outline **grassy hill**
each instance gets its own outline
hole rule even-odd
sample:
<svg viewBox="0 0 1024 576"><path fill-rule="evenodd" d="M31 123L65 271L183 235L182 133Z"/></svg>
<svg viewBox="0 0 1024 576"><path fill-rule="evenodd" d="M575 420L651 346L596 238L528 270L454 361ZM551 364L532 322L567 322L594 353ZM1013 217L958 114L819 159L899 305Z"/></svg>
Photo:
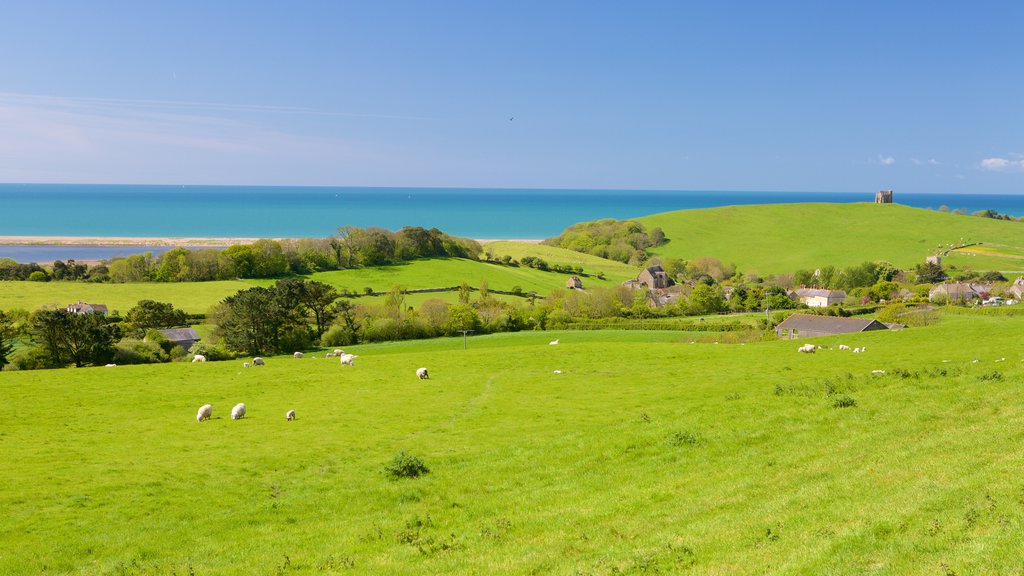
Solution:
<svg viewBox="0 0 1024 576"><path fill-rule="evenodd" d="M868 261L885 260L904 268L919 264L938 247L953 244L982 242L994 249L986 258L956 255L947 260L955 265L983 264L980 269L1024 270L1024 260L1015 255L1024 248L1024 223L950 214L892 204L809 204L739 206L679 211L639 218L648 228L661 226L670 243L652 250L653 254L688 259L700 256L712 256L737 265L740 270L763 274L792 272L800 268L811 269L829 264L841 267Z"/></svg>
<svg viewBox="0 0 1024 576"><path fill-rule="evenodd" d="M470 338L468 351L457 338L348 348L360 356L352 368L324 359L272 357L263 368L242 369L241 361L1 373L0 392L8 413L0 422L5 481L0 482L0 573L7 574L616 574L943 574L1018 573L1024 538L1024 432L1024 370L1018 344L1024 317L949 316L936 327L818 339L821 344L867 346L863 355L829 350L799 355L794 342L729 345L679 343L674 332L519 333ZM382 469L401 450L422 457L431 473L416 479L388 479ZM195 410L206 402L214 405L214 420L197 424ZM247 403L249 418L232 422L227 415L235 402ZM432 379L419 382L413 371L427 365ZM856 400L854 407L834 407L843 396ZM299 420L285 422L287 409L296 409Z"/></svg>
<svg viewBox="0 0 1024 576"><path fill-rule="evenodd" d="M525 292L535 291L545 297L553 288L565 287L566 274L453 258L417 260L394 265L315 273L307 277L361 294L366 286L381 292L387 291L397 284L407 289L459 286L464 280L477 289L486 278L490 289L509 291L517 285ZM17 308L32 309L51 304L63 306L80 300L106 304L110 309L125 312L143 298L173 303L178 308L194 313L206 312L210 306L243 289L274 284L274 280L216 281L215 282L99 284L68 282L0 282L0 311ZM586 256L585 272L617 271L602 281L594 277L584 277L584 286L615 286L629 267ZM408 295L406 304L415 305L427 298L440 298L453 302L457 301L457 293L445 293ZM360 299L360 302L370 302L374 299Z"/></svg>
<svg viewBox="0 0 1024 576"><path fill-rule="evenodd" d="M556 264L582 266L585 273L592 275L603 272L607 278L620 282L636 277L638 269L634 267L615 261L562 248L539 244L511 241L498 241L485 244L485 250L500 256L507 255L518 261L525 256L531 256L541 258L550 264Z"/></svg>

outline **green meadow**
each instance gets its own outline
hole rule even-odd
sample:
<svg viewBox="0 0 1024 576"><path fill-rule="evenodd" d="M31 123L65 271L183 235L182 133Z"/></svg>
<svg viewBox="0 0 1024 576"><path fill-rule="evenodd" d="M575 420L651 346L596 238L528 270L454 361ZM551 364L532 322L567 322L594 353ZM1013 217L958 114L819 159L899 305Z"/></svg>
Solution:
<svg viewBox="0 0 1024 576"><path fill-rule="evenodd" d="M893 204L844 204L809 203L726 207L672 212L638 218L648 229L660 225L670 242L650 250L654 255L690 259L701 256L711 256L736 265L741 271L763 274L784 273L830 265L845 267L868 261L886 260L902 268L913 267L940 248L967 243L995 244L1004 247L996 254L1006 254L1011 257L992 257L983 267L981 257L956 256L948 262L966 265L978 265L980 269L1022 270L1019 255L1024 248L1024 223L945 213Z"/></svg>
<svg viewBox="0 0 1024 576"><path fill-rule="evenodd" d="M61 307L80 301L105 304L112 311L126 312L140 300L147 299L171 303L177 308L190 313L205 313L210 306L239 291L253 287L254 283L246 281L219 281L188 283L126 283L122 284L108 283L98 284L78 282L50 282L0 281L0 310L22 309L33 310L43 306L56 306Z"/></svg>
<svg viewBox="0 0 1024 576"><path fill-rule="evenodd" d="M815 339L826 348L814 354L797 354L798 342L692 344L675 332L522 332L463 338L355 346L356 366L343 368L333 359L271 357L265 367L244 369L240 361L0 373L0 448L5 464L0 490L0 574L794 574L1017 574L1024 566L1024 431L1024 368L1019 343L1024 317L956 314L931 327ZM430 473L417 478L388 478L383 469L401 451L422 458ZM197 424L196 409L207 402L214 406L213 420ZM247 403L248 417L234 422L227 415L236 402ZM837 351L839 343L867 348L863 354ZM415 369L428 366L431 379L416 380ZM289 408L298 411L296 422L283 418Z"/></svg>
<svg viewBox="0 0 1024 576"><path fill-rule="evenodd" d="M592 255L561 248L539 244L513 241L496 241L484 245L485 251L489 251L499 257L507 255L518 261L524 257L529 256L541 258L550 264L582 266L585 273L594 276L602 272L607 278L620 282L636 277L638 270L634 267L622 263Z"/></svg>

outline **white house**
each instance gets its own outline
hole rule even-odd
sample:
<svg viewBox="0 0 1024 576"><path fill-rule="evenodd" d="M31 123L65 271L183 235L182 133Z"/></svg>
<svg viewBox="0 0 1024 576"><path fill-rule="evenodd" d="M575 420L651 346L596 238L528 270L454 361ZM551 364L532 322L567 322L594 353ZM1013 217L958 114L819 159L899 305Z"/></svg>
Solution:
<svg viewBox="0 0 1024 576"><path fill-rule="evenodd" d="M839 304L845 299L847 295L844 291L820 289L801 288L794 291L797 298L800 302L810 307L826 307L835 304Z"/></svg>

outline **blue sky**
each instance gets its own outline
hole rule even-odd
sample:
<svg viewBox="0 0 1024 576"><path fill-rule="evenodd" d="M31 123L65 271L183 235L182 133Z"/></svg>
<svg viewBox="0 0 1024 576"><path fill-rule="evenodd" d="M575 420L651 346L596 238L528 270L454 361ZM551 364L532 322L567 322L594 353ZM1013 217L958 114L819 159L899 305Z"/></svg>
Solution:
<svg viewBox="0 0 1024 576"><path fill-rule="evenodd" d="M56 2L37 0L0 6L0 182L41 182L671 189L694 190L862 191L892 188L901 192L1024 193L1024 77L1022 70L1024 4L1017 2L549 2L341 2Z"/></svg>

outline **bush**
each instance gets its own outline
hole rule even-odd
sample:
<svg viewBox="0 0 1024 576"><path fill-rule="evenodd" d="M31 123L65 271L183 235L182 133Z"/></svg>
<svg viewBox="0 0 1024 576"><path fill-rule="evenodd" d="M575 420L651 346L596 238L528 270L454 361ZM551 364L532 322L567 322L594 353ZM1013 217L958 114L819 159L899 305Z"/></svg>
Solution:
<svg viewBox="0 0 1024 576"><path fill-rule="evenodd" d="M430 471L421 458L409 454L404 451L400 451L384 468L384 473L388 476L394 479L409 478L415 478L429 473Z"/></svg>
<svg viewBox="0 0 1024 576"><path fill-rule="evenodd" d="M36 270L32 272L27 279L28 281L39 282L44 282L48 280L48 278L45 272Z"/></svg>
<svg viewBox="0 0 1024 576"><path fill-rule="evenodd" d="M357 336L352 330L345 326L335 325L329 328L321 337L321 346L328 347L348 346L357 343Z"/></svg>
<svg viewBox="0 0 1024 576"><path fill-rule="evenodd" d="M222 361L232 359L236 357L232 352L223 347L201 342L196 342L188 352L192 355L200 354L206 357L208 361Z"/></svg>
<svg viewBox="0 0 1024 576"><path fill-rule="evenodd" d="M832 408L840 408L855 407L857 404L856 400L849 396L845 395L835 397L832 403Z"/></svg>

